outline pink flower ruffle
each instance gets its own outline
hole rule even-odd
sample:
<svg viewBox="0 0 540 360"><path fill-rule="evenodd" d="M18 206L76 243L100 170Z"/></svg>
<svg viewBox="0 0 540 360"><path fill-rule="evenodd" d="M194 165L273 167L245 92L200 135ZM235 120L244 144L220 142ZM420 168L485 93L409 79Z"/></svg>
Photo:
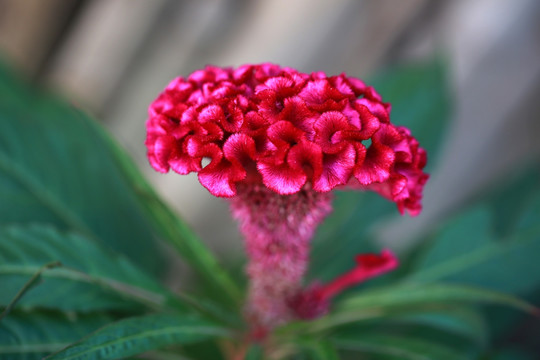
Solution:
<svg viewBox="0 0 540 360"><path fill-rule="evenodd" d="M236 69L209 66L192 74L186 79L180 77L172 81L150 106L146 142L149 160L154 169L164 173L171 169L180 174L198 172L199 181L214 195L220 197L232 197L236 195L236 186L240 183L263 184L280 195L295 194L307 185L319 192L328 192L335 188L346 186L372 190L395 202L402 213L407 209L413 216L421 211L422 189L428 177L422 170L426 162L426 153L406 128L393 125L389 121L390 104L382 102L379 94L360 80L343 75L328 77L321 71L310 75L271 64L243 65ZM203 159L210 161L204 167Z"/></svg>
<svg viewBox="0 0 540 360"><path fill-rule="evenodd" d="M361 254L356 256L356 267L325 285L316 283L305 289L300 291L293 296L287 299L287 304L299 319L313 319L325 314L328 310L332 298L348 288L355 286L375 277L379 276L394 270L398 267L399 261L395 255L389 250L385 248L380 255L376 254Z"/></svg>

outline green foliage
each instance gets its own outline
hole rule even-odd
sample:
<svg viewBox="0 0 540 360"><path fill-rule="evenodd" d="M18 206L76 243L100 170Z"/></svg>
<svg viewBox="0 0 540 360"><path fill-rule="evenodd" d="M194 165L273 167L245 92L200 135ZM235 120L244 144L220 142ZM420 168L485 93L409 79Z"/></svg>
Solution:
<svg viewBox="0 0 540 360"><path fill-rule="evenodd" d="M333 344L328 341L320 339L303 339L298 342L301 353L305 354L306 358L317 360L339 360L339 355L336 349Z"/></svg>
<svg viewBox="0 0 540 360"><path fill-rule="evenodd" d="M229 335L226 330L206 321L193 317L165 315L149 315L145 316L129 318L110 324L47 358L51 360L57 360L92 359L99 360L123 358L171 345L187 344L202 341L209 338L217 336L223 337Z"/></svg>
<svg viewBox="0 0 540 360"><path fill-rule="evenodd" d="M257 344L255 344L250 346L248 350L244 359L245 360L258 360L262 359L263 355L263 349Z"/></svg>
<svg viewBox="0 0 540 360"><path fill-rule="evenodd" d="M127 156L99 125L82 112L53 97L47 96L27 87L5 69L0 67L0 198L5 199L0 204L0 224L23 224L39 222L53 224L59 228L77 231L110 248L124 254L141 267L156 274L163 270L163 259L154 240L156 233L171 242L200 275L231 302L237 301L239 296L235 285L221 268L213 256L191 231L156 195Z"/></svg>
<svg viewBox="0 0 540 360"><path fill-rule="evenodd" d="M384 359L417 360L464 360L463 354L448 346L438 343L426 341L418 337L404 336L393 336L377 334L366 335L348 338L346 337L335 340L336 347L346 350L353 350L357 352L378 355L383 355ZM380 359L380 357L375 357L375 359Z"/></svg>
<svg viewBox="0 0 540 360"><path fill-rule="evenodd" d="M536 308L526 302L514 297L504 294L475 287L445 284L411 285L406 284L402 285L397 284L386 288L369 290L348 297L337 303L330 315L308 322L291 323L282 329L282 335L316 333L325 331L348 324L392 316L417 313L421 310L440 309L453 309L457 307L461 307L465 304L495 304L508 306L532 313L537 312Z"/></svg>
<svg viewBox="0 0 540 360"><path fill-rule="evenodd" d="M0 224L25 224L39 222L53 224L59 228L78 231L109 247L126 255L145 269L158 273L162 259L153 240L153 231L141 208L135 192L118 167L104 138L99 135L96 124L81 112L51 97L45 96L24 86L5 70L0 69L0 196L3 200L0 204Z"/></svg>
<svg viewBox="0 0 540 360"><path fill-rule="evenodd" d="M443 228L433 245L432 249L428 252L415 273L411 274L409 280L417 282L424 281L434 281L442 279L480 285L509 293L524 294L538 286L538 281L535 277L519 276L521 274L535 274L540 273L540 265L536 260L536 254L540 253L540 224L536 224L514 232L509 237L499 238L490 228L492 219L488 210L484 207L475 207L464 213Z"/></svg>
<svg viewBox="0 0 540 360"><path fill-rule="evenodd" d="M72 313L68 315L60 312L45 312L41 311L23 312L16 311L0 321L0 358L4 360L28 360L41 359L50 353L58 351L91 332L112 321L113 317L99 313L77 314Z"/></svg>
<svg viewBox="0 0 540 360"><path fill-rule="evenodd" d="M540 262L535 260L540 252L540 179L537 171L531 171L483 194L453 216L401 259L402 267L381 284L343 294L334 304L329 314L313 321L290 323L275 331L269 341L259 344L246 342L245 327L239 316L242 295L237 284L191 230L160 200L129 157L97 123L81 112L59 100L31 89L6 69L0 68L0 251L0 359L113 359L137 357L168 360L193 359L228 359L235 350L247 360L279 359L454 360L534 359L534 336L515 347L507 347L510 334L517 329L540 329L533 315L540 300ZM434 62L391 69L369 82L393 105L392 122L409 127L429 154L432 169L449 118L450 100L443 62ZM394 205L371 193L337 192L334 212L320 229L312 252L311 277L325 281L352 267L354 254L379 250L372 240L373 228L397 213ZM166 240L195 272L204 295L174 294L154 278L166 270L157 240Z"/></svg>
<svg viewBox="0 0 540 360"><path fill-rule="evenodd" d="M85 312L101 310L132 311L137 309L141 311L141 304L152 308L165 306L169 303L173 303L181 309L181 304L164 288L135 266L126 258L96 244L85 236L60 232L49 226L28 225L24 226L16 226L0 227L0 281L3 286L0 295L0 305L6 306L33 274L39 274L41 284L35 284L19 302L19 306L27 308L36 307L48 309ZM41 266L57 262L57 266L44 269Z"/></svg>

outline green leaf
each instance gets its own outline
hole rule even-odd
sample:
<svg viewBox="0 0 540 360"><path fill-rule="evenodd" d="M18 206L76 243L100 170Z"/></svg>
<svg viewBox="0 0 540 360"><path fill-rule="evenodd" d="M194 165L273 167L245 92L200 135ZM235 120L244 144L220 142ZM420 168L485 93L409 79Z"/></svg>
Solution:
<svg viewBox="0 0 540 360"><path fill-rule="evenodd" d="M443 228L433 244L432 248L407 280L411 282L427 282L443 280L471 284L513 294L524 294L540 285L540 264L537 260L536 254L540 253L540 225L537 221L512 233L508 238L498 240L492 227L492 216L488 208L481 206L470 209L459 216ZM532 197L540 205L540 194Z"/></svg>
<svg viewBox="0 0 540 360"><path fill-rule="evenodd" d="M31 89L10 74L5 67L0 66L0 199L0 224L25 223L33 222L52 223L63 229L71 229L86 234L93 239L120 252L124 253L142 267L157 273L163 270L161 257L153 240L153 230L143 213L133 188L115 162L107 142L101 135L93 122L79 111L55 98L44 95Z"/></svg>
<svg viewBox="0 0 540 360"><path fill-rule="evenodd" d="M444 62L437 60L421 64L402 66L387 70L368 82L383 96L383 100L392 103L392 122L397 125L408 127L428 153L428 171L436 161L437 151L442 141L445 129L450 117L451 98L446 74L447 70ZM371 242L371 232L376 225L392 216L398 216L395 204L382 198L379 194L347 191L349 192L337 192L334 204L334 212L319 229L312 249L310 276L317 279L328 280L347 270L351 265L355 254L374 251L376 247Z"/></svg>
<svg viewBox="0 0 540 360"><path fill-rule="evenodd" d="M61 262L53 262L43 266L28 280L7 305L2 313L0 313L0 321L7 316L23 296L32 288L39 284L41 280L41 275L44 271L61 266Z"/></svg>
<svg viewBox="0 0 540 360"><path fill-rule="evenodd" d="M329 315L308 323L293 323L280 330L282 334L295 333L313 333L323 331L343 325L362 321L366 321L391 315L416 312L420 309L427 311L442 308L453 308L467 304L494 304L507 306L532 313L537 313L538 309L526 302L512 296L484 289L461 285L439 284L427 284L423 285L409 285L393 286L376 290L365 291L360 294L348 297L336 305Z"/></svg>
<svg viewBox="0 0 540 360"><path fill-rule="evenodd" d="M514 346L506 348L497 351L492 355L486 358L486 360L534 360L538 358L538 354L536 354L529 352L525 349Z"/></svg>
<svg viewBox="0 0 540 360"><path fill-rule="evenodd" d="M474 251L480 249L489 249L485 251L490 256L490 249L494 248L491 240L493 236L489 231L490 223L490 212L484 207L478 207L465 212L449 223L431 240L432 244L431 249L425 253L423 259L417 265L417 269L409 278L410 281L421 281L430 279L437 280L444 277L445 273L450 274L462 271L475 263L476 261L484 259L480 256L475 256ZM449 264L455 263L455 269L452 268L444 269ZM467 260L468 256L472 260Z"/></svg>
<svg viewBox="0 0 540 360"><path fill-rule="evenodd" d="M512 307L529 312L537 312L535 307L513 296L485 289L463 285L439 284L426 284L424 285L410 285L392 286L385 289L375 290L348 297L338 304L336 312L349 310L356 311L375 309L386 309L390 307L399 306L417 305L437 303L485 303L498 304Z"/></svg>
<svg viewBox="0 0 540 360"><path fill-rule="evenodd" d="M526 219L533 216L536 221L540 215L540 202L538 197L540 194L540 172L534 164L530 168L526 168L521 171L516 171L515 174L508 174L508 178L502 186L490 191L484 201L489 207L492 214L492 227L494 232L498 238L510 237L514 231L520 230L521 227L527 226Z"/></svg>
<svg viewBox="0 0 540 360"><path fill-rule="evenodd" d="M48 360L103 359L117 359L140 354L147 351L164 347L170 345L188 344L201 341L218 336L222 337L228 335L227 331L208 322L192 317L184 317L165 314L159 314L125 319L106 326L74 344L47 358Z"/></svg>
<svg viewBox="0 0 540 360"><path fill-rule="evenodd" d="M60 100L37 92L27 86L4 67L0 65L0 196L3 200L0 204L0 224L38 222L55 224L58 228L75 230L102 244L128 256L133 262L145 269L158 273L163 270L163 261L152 238L157 233L173 244L199 275L221 295L220 300L239 301L240 295L236 286L209 251L186 225L156 195L128 156L102 128L85 114Z"/></svg>
<svg viewBox="0 0 540 360"><path fill-rule="evenodd" d="M468 358L453 349L442 344L424 341L421 339L403 336L395 336L380 334L362 334L361 336L332 339L332 342L337 348L345 350L351 350L367 354L374 354L389 355L401 360L465 360Z"/></svg>
<svg viewBox="0 0 540 360"><path fill-rule="evenodd" d="M262 360L263 358L263 350L261 346L257 344L255 344L250 346L244 358L244 360Z"/></svg>
<svg viewBox="0 0 540 360"><path fill-rule="evenodd" d="M442 309L435 311L421 310L416 313L410 313L398 314L395 316L390 316L383 324L390 323L389 327L393 327L397 324L401 324L425 327L430 334L438 332L442 333L444 337L449 337L450 334L469 340L479 348L485 348L488 343L488 337L489 331L485 320L478 310L474 310L466 306L462 306ZM428 334L422 334L420 337L426 338ZM410 329L407 333L413 333Z"/></svg>
<svg viewBox="0 0 540 360"><path fill-rule="evenodd" d="M15 311L0 321L0 358L4 360L29 360L40 359L67 346L73 342L111 321L111 317L98 313L71 315L67 316L62 313L50 312L33 312L29 313Z"/></svg>
<svg viewBox="0 0 540 360"><path fill-rule="evenodd" d="M26 290L26 294L19 301L19 306L78 311L93 311L101 309L115 309L125 311L140 309L140 304L156 308L160 308L174 304L180 309L184 307L165 289L132 264L128 259L101 247L84 236L58 231L51 227L34 225L25 227L17 226L0 227L0 281L2 288L0 295L0 305L6 306L22 287L39 271L43 283ZM42 265L57 261L63 266L42 270Z"/></svg>
<svg viewBox="0 0 540 360"><path fill-rule="evenodd" d="M318 360L339 360L340 358L336 348L331 342L320 339L314 339L310 341L300 341L300 345L309 356L309 359Z"/></svg>
<svg viewBox="0 0 540 360"><path fill-rule="evenodd" d="M478 312L463 306L457 308L440 308L436 310L431 310L425 307L421 307L412 311L391 314L371 320L366 320L358 323L346 325L321 334L321 338L334 344L347 344L343 346L337 346L341 351L346 359L364 358L369 359L404 359L396 355L402 352L378 353L364 351L370 355L363 357L357 353L363 351L364 347L351 346L351 343L358 345L365 339L371 340L374 335L388 339L404 338L411 339L420 339L423 344L430 345L438 348L453 349L454 353L459 353L462 359L475 359L486 348L486 327ZM401 346L400 350L410 350Z"/></svg>
<svg viewBox="0 0 540 360"><path fill-rule="evenodd" d="M369 232L372 226L387 215L396 210L394 204L380 197L380 195L374 193L344 192L337 191L335 200L333 205L335 210L319 229L313 242L309 277L324 281L332 279L353 267L355 255L362 253L378 251Z"/></svg>
<svg viewBox="0 0 540 360"><path fill-rule="evenodd" d="M210 341L199 342L190 344L182 344L181 348L170 348L176 352L181 352L181 354L186 356L190 359L198 359L227 360L223 351L219 343L218 344L219 339L214 339Z"/></svg>
<svg viewBox="0 0 540 360"><path fill-rule="evenodd" d="M230 305L238 306L241 298L241 293L237 285L220 265L215 257L186 224L163 202L159 198L151 187L142 176L132 161L114 142L114 141L103 132L103 136L107 138L114 153L117 162L127 178L131 181L136 192L141 201L141 205L147 217L154 225L160 236L174 246L183 257L196 271L212 289L220 301L226 302Z"/></svg>
<svg viewBox="0 0 540 360"><path fill-rule="evenodd" d="M336 337L357 335L360 337L365 334L381 331L394 335L407 335L430 341L442 342L463 349L470 349L479 352L488 346L488 330L486 322L481 312L471 306L463 305L456 307L440 307L431 309L433 304L424 308L402 309L384 316L339 327L337 330L333 329L331 335Z"/></svg>

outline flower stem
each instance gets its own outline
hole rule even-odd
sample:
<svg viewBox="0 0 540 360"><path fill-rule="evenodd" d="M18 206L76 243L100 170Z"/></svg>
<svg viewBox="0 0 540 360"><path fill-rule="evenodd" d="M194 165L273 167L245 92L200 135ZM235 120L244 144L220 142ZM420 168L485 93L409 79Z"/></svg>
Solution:
<svg viewBox="0 0 540 360"><path fill-rule="evenodd" d="M262 185L238 186L238 195L231 199L231 210L240 223L240 229L245 238L245 245L249 259L246 271L250 279L246 311L246 315L251 327L253 338L263 338L269 330L292 319L294 315L287 303L287 299L301 289L302 279L307 269L309 254L309 243L317 227L330 212L332 197L331 193L320 193L308 188L291 195L280 195Z"/></svg>

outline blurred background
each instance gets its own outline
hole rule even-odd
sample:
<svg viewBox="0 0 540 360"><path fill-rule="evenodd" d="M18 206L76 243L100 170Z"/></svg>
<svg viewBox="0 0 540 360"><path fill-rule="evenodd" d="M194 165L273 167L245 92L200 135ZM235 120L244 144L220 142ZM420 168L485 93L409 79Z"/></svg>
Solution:
<svg viewBox="0 0 540 360"><path fill-rule="evenodd" d="M161 175L152 171L146 160L144 143L147 106L173 77L189 73L206 65L235 66L246 63L273 62L307 72L321 70L331 74L345 73L367 79L379 70L398 64L420 62L437 57L443 58L450 68L448 78L455 106L442 155L429 161L436 163L425 192L425 211L417 218L404 217L380 232L381 241L401 245L404 232L412 238L444 213L463 202L491 182L516 169L528 159L538 159L540 152L540 40L540 0L221 0L192 1L162 0L0 0L0 56L33 81L54 89L96 116L125 147L160 193L196 230L215 250L226 256L239 253L241 242L234 223L229 218L226 202L211 196L197 181L196 176Z"/></svg>

